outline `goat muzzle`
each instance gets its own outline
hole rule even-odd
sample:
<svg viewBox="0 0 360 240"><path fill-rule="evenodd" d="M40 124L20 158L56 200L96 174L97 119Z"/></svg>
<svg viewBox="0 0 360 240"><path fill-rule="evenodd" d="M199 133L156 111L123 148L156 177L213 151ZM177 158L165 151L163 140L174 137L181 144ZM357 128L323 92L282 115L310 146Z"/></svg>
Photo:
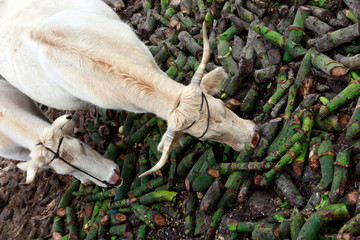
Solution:
<svg viewBox="0 0 360 240"><path fill-rule="evenodd" d="M120 173L116 170L114 170L114 173L111 177L108 182L109 182L109 184L113 185L117 184L120 178Z"/></svg>

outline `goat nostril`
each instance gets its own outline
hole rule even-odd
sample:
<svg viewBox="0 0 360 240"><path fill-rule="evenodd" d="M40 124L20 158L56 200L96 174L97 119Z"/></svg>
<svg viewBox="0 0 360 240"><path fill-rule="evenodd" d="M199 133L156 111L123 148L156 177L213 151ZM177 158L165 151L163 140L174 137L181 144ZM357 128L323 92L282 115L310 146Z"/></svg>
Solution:
<svg viewBox="0 0 360 240"><path fill-rule="evenodd" d="M254 147L256 147L260 139L260 135L256 130L252 138L251 143Z"/></svg>
<svg viewBox="0 0 360 240"><path fill-rule="evenodd" d="M114 170L114 173L111 177L109 181L109 183L114 185L115 184L119 181L120 177L120 175L118 171L116 170Z"/></svg>

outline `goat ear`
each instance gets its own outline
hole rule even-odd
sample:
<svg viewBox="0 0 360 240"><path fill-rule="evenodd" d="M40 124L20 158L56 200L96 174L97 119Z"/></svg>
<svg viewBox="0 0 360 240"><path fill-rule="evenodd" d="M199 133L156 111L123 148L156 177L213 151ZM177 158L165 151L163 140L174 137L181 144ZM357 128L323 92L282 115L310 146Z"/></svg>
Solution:
<svg viewBox="0 0 360 240"><path fill-rule="evenodd" d="M37 164L36 160L29 160L31 161L20 163L18 163L17 166L20 169L24 171L26 171L26 179L25 183L20 183L23 185L28 185L32 183L35 179L37 172L39 168L38 164Z"/></svg>
<svg viewBox="0 0 360 240"><path fill-rule="evenodd" d="M158 149L161 149L163 152L161 157L157 164L149 170L139 176L140 177L142 177L150 174L155 172L160 169L164 166L167 160L170 153L173 141L177 132L176 132L171 128L167 130L160 141Z"/></svg>
<svg viewBox="0 0 360 240"><path fill-rule="evenodd" d="M72 120L72 116L68 114L60 117L55 120L52 125L52 128L56 128L64 132L64 134L71 135L75 132L74 131L75 126L73 121Z"/></svg>
<svg viewBox="0 0 360 240"><path fill-rule="evenodd" d="M223 79L227 77L227 75L225 71L222 67L217 67L217 68L207 74L202 78L200 86L204 92L205 92L208 94L213 95L219 91L220 85Z"/></svg>

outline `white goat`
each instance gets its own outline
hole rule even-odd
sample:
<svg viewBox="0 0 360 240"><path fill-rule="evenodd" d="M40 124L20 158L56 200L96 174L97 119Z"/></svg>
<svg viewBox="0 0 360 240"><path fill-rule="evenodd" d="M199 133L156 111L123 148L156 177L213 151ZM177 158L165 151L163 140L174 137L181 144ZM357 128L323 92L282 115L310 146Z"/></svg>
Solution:
<svg viewBox="0 0 360 240"><path fill-rule="evenodd" d="M114 162L104 158L94 150L74 137L69 136L73 133L74 125L69 115L65 115L58 118L52 123L37 106L32 100L4 80L0 80L0 156L16 160L27 161L16 165L22 170L27 171L26 185L34 181L38 169L45 167L50 167L60 174L70 174L85 183L89 180L102 187L106 187L110 184L116 184L119 179L119 168ZM54 153L59 153L59 157L55 157Z"/></svg>
<svg viewBox="0 0 360 240"><path fill-rule="evenodd" d="M256 125L251 121L241 119L224 105L222 101L211 96L217 91L222 80L226 75L222 68L217 68L203 77L204 70L210 56L210 49L206 34L204 34L204 54L200 65L194 76L190 85L186 86L172 80L159 69L147 47L140 41L128 25L122 22L109 6L98 0L0 0L0 73L14 86L36 101L54 108L70 110L83 109L93 105L113 109L123 109L135 112L151 112L168 121L168 128L157 148L164 153L157 165L143 175L149 174L161 168L165 163L171 150L181 138L184 132L204 140L212 140L230 145L237 151L243 149L245 142L255 146L259 139Z"/></svg>

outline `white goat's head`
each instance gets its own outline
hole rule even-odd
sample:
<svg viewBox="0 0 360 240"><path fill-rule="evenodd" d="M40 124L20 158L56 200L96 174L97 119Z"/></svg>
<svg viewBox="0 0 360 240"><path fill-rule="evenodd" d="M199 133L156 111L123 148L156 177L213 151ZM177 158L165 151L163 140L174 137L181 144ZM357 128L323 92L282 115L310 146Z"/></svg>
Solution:
<svg viewBox="0 0 360 240"><path fill-rule="evenodd" d="M163 152L160 160L154 167L140 176L145 176L154 172L161 168L165 163L169 155L170 150L182 139L183 133L187 133L202 140L211 140L227 144L237 151L242 150L247 142L250 146L256 147L260 137L257 131L258 127L252 121L242 119L224 105L222 101L211 96L218 92L221 81L227 76L224 69L220 67L212 71L203 77L206 65L210 57L210 47L206 32L205 24L203 24L203 33L204 47L202 60L192 79L190 84L181 92L180 96L168 121L168 128L161 140L158 146L158 150Z"/></svg>
<svg viewBox="0 0 360 240"><path fill-rule="evenodd" d="M106 159L90 147L79 140L71 136L74 130L74 125L70 115L65 115L56 119L50 127L44 130L44 131L40 137L40 141L30 153L31 160L27 162L16 164L19 168L27 172L26 180L25 184L31 184L34 180L38 169L50 167L59 174L68 174L72 175L84 183L91 181L102 187L108 187L106 183L111 184L116 184L119 179L119 168L114 162ZM55 153L59 153L59 157L54 158ZM60 158L64 159L65 161L61 160Z"/></svg>

